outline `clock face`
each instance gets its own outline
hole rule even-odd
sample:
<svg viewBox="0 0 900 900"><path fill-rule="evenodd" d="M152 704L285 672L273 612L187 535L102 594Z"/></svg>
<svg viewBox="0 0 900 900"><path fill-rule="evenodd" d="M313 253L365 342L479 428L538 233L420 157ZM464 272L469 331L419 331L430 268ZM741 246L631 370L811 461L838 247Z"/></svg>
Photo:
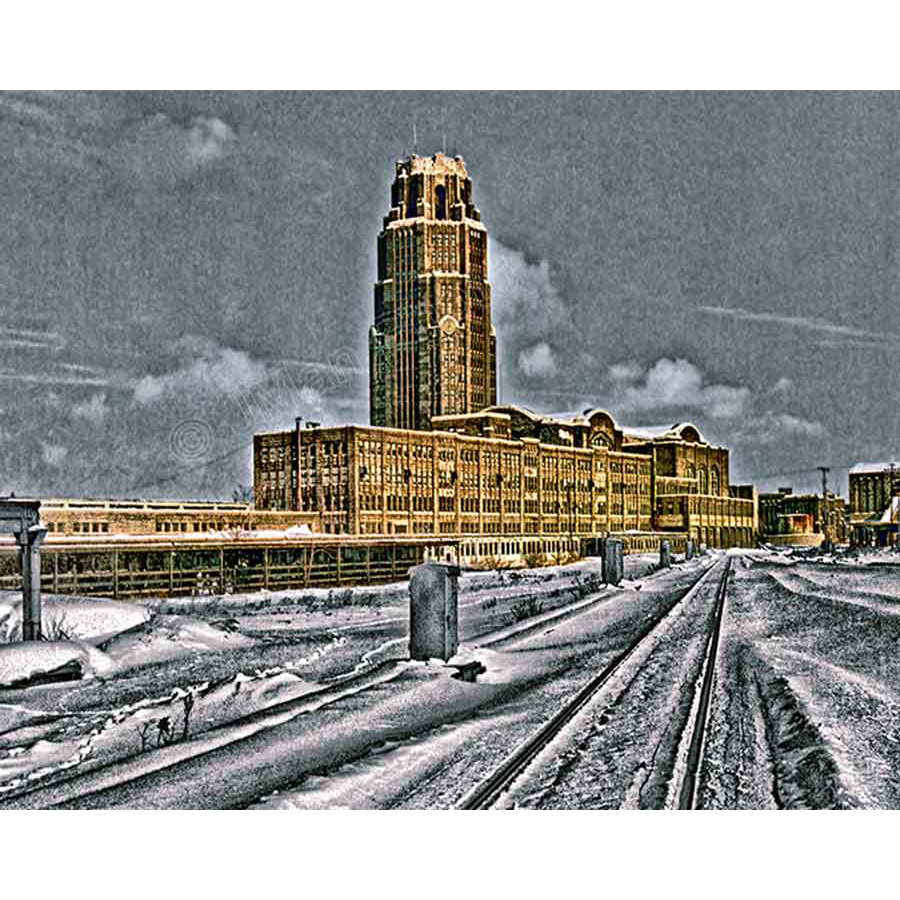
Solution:
<svg viewBox="0 0 900 900"><path fill-rule="evenodd" d="M446 315L440 320L439 325L440 330L445 334L451 334L458 330L459 325L455 318L449 315Z"/></svg>

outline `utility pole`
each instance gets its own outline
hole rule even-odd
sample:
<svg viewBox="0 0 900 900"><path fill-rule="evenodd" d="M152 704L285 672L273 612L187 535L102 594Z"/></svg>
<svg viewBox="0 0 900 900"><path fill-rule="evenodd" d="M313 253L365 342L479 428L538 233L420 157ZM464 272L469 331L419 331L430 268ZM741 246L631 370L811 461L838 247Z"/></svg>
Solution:
<svg viewBox="0 0 900 900"><path fill-rule="evenodd" d="M894 508L895 486L895 465L893 461L890 464L890 508L889 520L892 525L896 525L896 520ZM892 541L897 544L897 535L895 534Z"/></svg>
<svg viewBox="0 0 900 900"><path fill-rule="evenodd" d="M823 541L826 551L830 548L830 523L829 508L827 490L827 478L830 468L826 466L819 466L822 476L823 512L824 517L823 530Z"/></svg>

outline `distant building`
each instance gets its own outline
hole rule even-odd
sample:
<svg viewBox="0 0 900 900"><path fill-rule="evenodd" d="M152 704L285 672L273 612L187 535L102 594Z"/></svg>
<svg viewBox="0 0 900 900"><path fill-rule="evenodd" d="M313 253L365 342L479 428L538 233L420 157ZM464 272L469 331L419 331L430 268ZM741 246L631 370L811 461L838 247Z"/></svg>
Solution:
<svg viewBox="0 0 900 900"><path fill-rule="evenodd" d="M825 527L827 523L830 539L835 543L847 543L848 531L846 501L831 492L827 493L827 500L820 494L794 494L791 487L780 487L776 493L763 493L759 495L759 519L763 542L799 546L818 546L825 538Z"/></svg>
<svg viewBox="0 0 900 900"><path fill-rule="evenodd" d="M131 536L204 535L236 531L261 531L303 527L311 533L318 529L318 517L287 511L289 507L273 505L265 510L255 510L248 503L224 502L66 498L43 498L40 507L41 521L46 526L51 537L62 536L78 538L127 535Z"/></svg>
<svg viewBox="0 0 900 900"><path fill-rule="evenodd" d="M397 163L391 194L391 207L377 241L377 281L375 285L375 321L370 330L370 420L373 425L394 428L428 430L433 416L473 412L496 403L496 340L491 318L491 295L487 275L487 233L472 199L472 186L462 157L449 158L440 153L430 157L412 156Z"/></svg>
<svg viewBox="0 0 900 900"><path fill-rule="evenodd" d="M756 511L752 488L729 485L728 449L710 446L694 425L683 424L652 430L620 428L604 410L591 410L564 418L543 417L517 406L496 406L471 414L435 417L430 431L353 426L303 429L257 434L254 441L254 479L257 509L288 508L320 516L322 532L334 534L435 535L460 538L462 560L489 556L518 558L531 553L578 552L583 539L610 534L626 534L631 549L656 549L660 536L669 533L714 547L755 544ZM285 486L291 486L288 507L284 507Z"/></svg>
<svg viewBox="0 0 900 900"><path fill-rule="evenodd" d="M876 463L858 463L849 470L849 500L850 510L849 523L853 542L857 544L882 546L896 541L898 519L900 515L900 462L891 461Z"/></svg>

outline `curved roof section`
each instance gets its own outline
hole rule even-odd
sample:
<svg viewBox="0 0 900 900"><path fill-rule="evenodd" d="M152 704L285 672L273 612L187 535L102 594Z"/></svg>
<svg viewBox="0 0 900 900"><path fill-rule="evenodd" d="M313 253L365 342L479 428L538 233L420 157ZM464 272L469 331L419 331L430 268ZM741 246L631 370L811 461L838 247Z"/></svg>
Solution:
<svg viewBox="0 0 900 900"><path fill-rule="evenodd" d="M692 443L708 443L696 425L688 422L664 426L643 426L635 428L628 426L621 426L626 437L644 440L679 440Z"/></svg>
<svg viewBox="0 0 900 900"><path fill-rule="evenodd" d="M499 404L481 410L480 414L490 413L494 414L521 415L536 423L574 425L588 426L596 417L606 417L628 438L639 441L676 440L692 443L709 444L698 427L689 421L667 425L631 427L618 424L613 416L607 410L600 408L589 408L582 411L567 411L548 414L539 414L525 407L513 404Z"/></svg>
<svg viewBox="0 0 900 900"><path fill-rule="evenodd" d="M499 404L482 409L479 413L517 413L527 417L536 422L542 421L549 417L539 415L524 407L513 404Z"/></svg>
<svg viewBox="0 0 900 900"><path fill-rule="evenodd" d="M548 422L579 425L585 425L598 416L602 416L606 417L615 424L615 419L609 411L599 408L589 408L582 411L575 410L549 413L550 414L537 415L537 420ZM531 416L536 416L532 412Z"/></svg>

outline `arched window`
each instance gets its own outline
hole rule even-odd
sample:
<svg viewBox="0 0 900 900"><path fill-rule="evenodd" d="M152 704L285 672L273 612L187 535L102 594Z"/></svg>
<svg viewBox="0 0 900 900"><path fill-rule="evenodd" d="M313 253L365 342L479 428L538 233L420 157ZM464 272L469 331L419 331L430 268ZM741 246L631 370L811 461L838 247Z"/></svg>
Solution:
<svg viewBox="0 0 900 900"><path fill-rule="evenodd" d="M444 185L437 185L435 191L435 219L442 220L446 219L446 191Z"/></svg>
<svg viewBox="0 0 900 900"><path fill-rule="evenodd" d="M415 218L417 213L418 189L418 180L414 178L409 181L407 192L407 205L406 218Z"/></svg>
<svg viewBox="0 0 900 900"><path fill-rule="evenodd" d="M705 495L708 493L708 474L705 466L701 466L699 470L699 493Z"/></svg>
<svg viewBox="0 0 900 900"><path fill-rule="evenodd" d="M711 486L711 494L718 496L720 492L720 482L719 471L716 466L712 466L710 473Z"/></svg>

